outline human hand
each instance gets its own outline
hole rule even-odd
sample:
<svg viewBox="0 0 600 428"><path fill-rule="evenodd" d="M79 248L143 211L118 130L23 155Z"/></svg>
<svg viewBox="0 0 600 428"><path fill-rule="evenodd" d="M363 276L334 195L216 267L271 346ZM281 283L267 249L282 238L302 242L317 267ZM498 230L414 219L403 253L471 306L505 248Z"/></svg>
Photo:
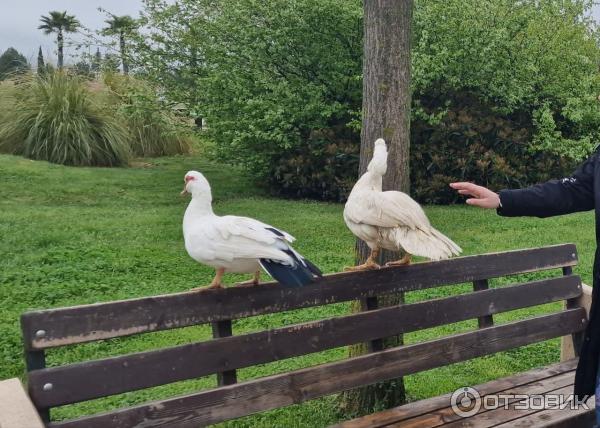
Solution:
<svg viewBox="0 0 600 428"><path fill-rule="evenodd" d="M466 204L488 209L497 209L500 205L500 199L498 194L482 186L467 182L457 182L453 183L450 183L450 187L458 191L459 194L469 196L470 198L466 200Z"/></svg>

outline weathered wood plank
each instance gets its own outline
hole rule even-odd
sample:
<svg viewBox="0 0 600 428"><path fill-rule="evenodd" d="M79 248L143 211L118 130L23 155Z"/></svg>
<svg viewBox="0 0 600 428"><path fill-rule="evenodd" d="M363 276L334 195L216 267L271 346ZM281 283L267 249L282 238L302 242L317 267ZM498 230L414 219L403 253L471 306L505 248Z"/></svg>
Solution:
<svg viewBox="0 0 600 428"><path fill-rule="evenodd" d="M330 275L310 286L292 289L266 284L259 287L235 287L144 298L24 313L21 318L25 346L33 350L181 327L223 320L240 318L263 314L366 298L380 295L473 281L507 275L577 265L576 245L565 244L555 246L457 258L437 262L419 263L413 265L362 272L343 273ZM38 330L44 330L44 336L35 335Z"/></svg>
<svg viewBox="0 0 600 428"><path fill-rule="evenodd" d="M331 428L381 428L402 421L419 418L442 410L448 407L453 392L417 401L390 409L342 422L332 426ZM482 396L499 393L510 388L526 387L527 385L562 375L567 374L574 378L574 373L579 359L573 359L545 367L532 370L507 377L498 379L482 384L474 386Z"/></svg>
<svg viewBox="0 0 600 428"><path fill-rule="evenodd" d="M378 309L379 305L378 299L375 295L374 297L370 297L365 299L361 302L361 309L364 311L370 311ZM367 343L367 347L369 352L376 352L384 349L383 337L379 337L372 340Z"/></svg>
<svg viewBox="0 0 600 428"><path fill-rule="evenodd" d="M581 307L585 308L589 320L589 316L591 308L593 291L592 287L582 283L582 293L579 297L565 302L565 307L569 308L576 307ZM576 346L571 335L561 338L561 361L572 359L578 357L575 348Z"/></svg>
<svg viewBox="0 0 600 428"><path fill-rule="evenodd" d="M218 338L228 337L232 336L232 324L231 320L225 320L221 321L213 322L212 325L213 338L217 339ZM237 375L236 370L217 371L217 383L219 386L235 384L237 381Z"/></svg>
<svg viewBox="0 0 600 428"><path fill-rule="evenodd" d="M44 350L30 351L26 350L24 355L25 359L26 368L28 373L32 371L37 370L44 369L46 366L46 358ZM37 406L37 411L39 415L44 422L48 422L50 419L50 411L48 406Z"/></svg>
<svg viewBox="0 0 600 428"><path fill-rule="evenodd" d="M373 310L346 316L289 326L272 330L224 338L170 348L33 371L29 376L30 394L36 405L51 407L207 375L241 368L324 350L470 319L491 313L497 313L566 299L581 294L581 282L577 276L556 278L409 304ZM42 386L49 383L53 385L52 391L44 391ZM226 334L231 330L220 332Z"/></svg>
<svg viewBox="0 0 600 428"><path fill-rule="evenodd" d="M459 428L467 426L478 427L493 427L503 423L514 421L537 412L536 408L522 409L525 400L520 398L514 398L498 403L499 407L495 409L483 409L475 415L471 416L466 420L457 415L449 408L439 413L442 421L439 425L444 428ZM567 395L573 391L574 374L569 374L553 378L544 382L537 382L524 387L501 392L508 395L526 395L530 396L534 395L559 394ZM390 425L389 427L401 428L412 428L424 425L416 425L417 421L411 420Z"/></svg>
<svg viewBox="0 0 600 428"><path fill-rule="evenodd" d="M571 335L571 342L575 356L579 357L580 350L583 344L585 332L581 331ZM575 298L566 300L566 308L570 309L580 306L580 302L578 298ZM562 268L563 275L568 276L572 275L573 271L571 266L566 266Z"/></svg>
<svg viewBox="0 0 600 428"><path fill-rule="evenodd" d="M479 328L489 327L493 325L493 315L488 315L484 316L478 318L478 324ZM488 279L484 279L480 280L473 281L473 287L474 291L478 291L485 290L489 288L489 283Z"/></svg>
<svg viewBox="0 0 600 428"><path fill-rule="evenodd" d="M564 411L550 409L542 411L505 423L494 426L497 428L518 428L541 427L563 428L584 427L592 427L596 421L595 414L595 402L592 397L587 403L589 410L581 407L579 409ZM565 393L569 394L572 392L568 390Z"/></svg>
<svg viewBox="0 0 600 428"><path fill-rule="evenodd" d="M456 414L450 405L450 400L447 404L448 406L417 417L400 421L386 425L386 428L420 428L426 426L431 428L440 426L446 428L457 428L463 426L486 427L493 426L492 422L496 424L515 419L519 415L515 416L511 411L516 407L518 401L524 401L519 398L513 398L500 401L490 401L500 406L495 409L487 409L482 406L478 413L466 419ZM565 387L572 388L574 380L574 372L568 372L559 375L498 392L498 394L509 395L541 395ZM480 392L482 400L486 400L485 396ZM522 413L522 417L527 413Z"/></svg>
<svg viewBox="0 0 600 428"><path fill-rule="evenodd" d="M469 359L560 336L582 327L586 310L579 308L558 313L456 335L424 343L394 348L337 362L268 377L193 394L70 421L52 423L51 427L73 428L77 427L96 428L110 426L114 428L153 426L186 428L209 424L240 417L262 411L302 402L325 395Z"/></svg>

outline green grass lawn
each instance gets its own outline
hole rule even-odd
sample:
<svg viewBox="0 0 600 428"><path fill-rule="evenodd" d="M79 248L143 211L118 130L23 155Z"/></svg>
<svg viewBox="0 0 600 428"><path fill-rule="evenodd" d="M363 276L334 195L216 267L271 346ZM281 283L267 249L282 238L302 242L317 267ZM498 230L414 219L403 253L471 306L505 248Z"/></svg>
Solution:
<svg viewBox="0 0 600 428"><path fill-rule="evenodd" d="M199 156L153 159L139 167L117 169L64 167L0 154L0 354L0 379L24 375L24 367L18 317L25 310L65 306L177 292L208 283L212 277L213 271L190 260L184 249L180 223L188 200L179 196L185 171L195 168L206 174L213 187L215 212L251 216L286 230L298 238L296 248L327 272L336 272L353 262L354 239L343 223L341 204L281 200L267 197L242 173L227 166L209 163ZM579 248L580 264L576 271L589 284L595 243L592 213L586 213L550 219L505 219L491 212L463 206L425 208L432 223L463 247L465 254L472 254L531 247L574 241ZM474 384L559 360L559 343L558 339L407 377L406 384L410 400L448 392L466 384ZM53 365L193 342L211 337L206 325L81 345L48 352L48 363ZM234 421L222 425L241 427L322 427L339 420L334 396ZM214 386L214 376L59 408L52 417L62 418L114 408ZM234 323L235 334L348 313L349 304L339 304L246 319ZM247 379L344 358L348 350L342 348L241 370L240 379ZM407 335L406 341L413 342L473 328L473 321ZM434 289L410 294L407 300L412 301L468 290L469 285ZM499 323L558 308L555 304L532 310L522 310L496 316ZM492 280L492 285L508 284L508 279ZM226 281L231 283L243 277L228 275ZM541 277L536 274L521 276L527 278Z"/></svg>

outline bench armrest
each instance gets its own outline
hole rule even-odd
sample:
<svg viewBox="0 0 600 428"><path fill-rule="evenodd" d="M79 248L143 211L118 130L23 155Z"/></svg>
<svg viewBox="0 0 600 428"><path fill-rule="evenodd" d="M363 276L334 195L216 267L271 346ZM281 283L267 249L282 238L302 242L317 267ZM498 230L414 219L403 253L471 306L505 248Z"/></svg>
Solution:
<svg viewBox="0 0 600 428"><path fill-rule="evenodd" d="M583 307L586 311L587 317L589 320L589 314L591 306L592 298L592 287L582 283L582 294L577 299L573 299L573 303L579 307ZM573 336L571 335L561 337L561 361L565 361L576 357L577 356L574 349L573 342Z"/></svg>
<svg viewBox="0 0 600 428"><path fill-rule="evenodd" d="M20 381L16 378L0 381L0 427L5 428L45 428L41 419Z"/></svg>

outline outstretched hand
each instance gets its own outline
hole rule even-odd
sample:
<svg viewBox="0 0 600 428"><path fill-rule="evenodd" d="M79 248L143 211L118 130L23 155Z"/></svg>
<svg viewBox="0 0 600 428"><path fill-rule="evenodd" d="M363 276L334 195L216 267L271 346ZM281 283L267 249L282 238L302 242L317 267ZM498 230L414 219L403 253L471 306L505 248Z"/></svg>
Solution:
<svg viewBox="0 0 600 428"><path fill-rule="evenodd" d="M456 182L454 183L450 183L450 187L458 191L459 194L472 197L466 200L467 204L489 209L497 209L500 205L500 199L498 194L482 186L479 186L472 183L464 182Z"/></svg>

